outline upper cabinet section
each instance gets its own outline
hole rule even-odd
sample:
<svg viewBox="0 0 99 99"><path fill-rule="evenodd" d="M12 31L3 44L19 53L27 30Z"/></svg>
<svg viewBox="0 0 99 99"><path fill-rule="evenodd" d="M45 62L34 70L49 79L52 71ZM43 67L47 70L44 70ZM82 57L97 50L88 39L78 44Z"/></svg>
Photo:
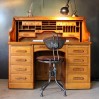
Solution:
<svg viewBox="0 0 99 99"><path fill-rule="evenodd" d="M66 37L68 41L76 41L80 42L89 41L90 35L90 34L87 30L86 26L86 22L84 17L14 17L13 20L12 29L9 34L9 40L12 41L18 42L25 41L32 41L36 39L36 40L38 39L40 40L47 36L50 36L52 32L55 32L59 34L59 36Z"/></svg>

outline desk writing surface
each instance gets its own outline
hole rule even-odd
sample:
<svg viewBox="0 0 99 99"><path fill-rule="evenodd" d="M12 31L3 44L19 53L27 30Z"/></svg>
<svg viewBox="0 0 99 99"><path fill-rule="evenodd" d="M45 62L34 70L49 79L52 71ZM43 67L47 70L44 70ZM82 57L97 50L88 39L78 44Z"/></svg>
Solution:
<svg viewBox="0 0 99 99"><path fill-rule="evenodd" d="M8 42L8 44L13 44L11 45L15 44L13 45L21 45L19 44L23 45L21 44L26 45L28 44L29 45L33 45L37 44L35 45L41 44L41 45L45 43L43 42ZM64 44L70 45L68 44L76 45L74 44L79 45L77 44L84 45L91 44L93 42L67 42Z"/></svg>

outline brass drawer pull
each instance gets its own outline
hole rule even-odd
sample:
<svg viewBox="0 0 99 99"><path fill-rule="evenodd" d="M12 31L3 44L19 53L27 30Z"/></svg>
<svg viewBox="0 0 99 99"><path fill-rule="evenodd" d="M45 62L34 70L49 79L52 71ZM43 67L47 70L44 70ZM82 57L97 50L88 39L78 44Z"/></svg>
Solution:
<svg viewBox="0 0 99 99"><path fill-rule="evenodd" d="M84 68L73 68L73 71L84 71Z"/></svg>
<svg viewBox="0 0 99 99"><path fill-rule="evenodd" d="M26 80L28 78L24 77L19 77L14 79L18 80Z"/></svg>
<svg viewBox="0 0 99 99"><path fill-rule="evenodd" d="M16 71L27 71L27 68L17 68Z"/></svg>
<svg viewBox="0 0 99 99"><path fill-rule="evenodd" d="M16 52L26 53L28 51L26 50L16 50Z"/></svg>
<svg viewBox="0 0 99 99"><path fill-rule="evenodd" d="M84 62L84 59L74 59L74 62Z"/></svg>
<svg viewBox="0 0 99 99"><path fill-rule="evenodd" d="M73 77L73 80L84 80L84 77Z"/></svg>
<svg viewBox="0 0 99 99"><path fill-rule="evenodd" d="M73 50L74 53L84 53L84 50Z"/></svg>
<svg viewBox="0 0 99 99"><path fill-rule="evenodd" d="M16 59L16 61L26 62L28 60L24 59Z"/></svg>

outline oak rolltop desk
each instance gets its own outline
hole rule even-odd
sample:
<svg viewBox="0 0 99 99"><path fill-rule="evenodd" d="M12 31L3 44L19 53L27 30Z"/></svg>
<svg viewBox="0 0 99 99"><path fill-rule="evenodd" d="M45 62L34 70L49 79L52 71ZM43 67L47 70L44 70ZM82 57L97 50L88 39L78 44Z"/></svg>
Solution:
<svg viewBox="0 0 99 99"><path fill-rule="evenodd" d="M47 80L48 76L48 74L46 70L49 69L44 65L46 64L38 63L36 59L37 55L50 54L50 53L42 41L44 38L52 35L52 32L56 32L59 36L66 37L66 42L62 49L60 49L60 54L64 55L66 59L66 63L64 63L62 67L58 66L57 77L58 80L62 80L66 89L87 89L91 87L90 78L90 56L91 58L90 52L91 54L90 48L91 42L89 42L90 37L90 33L88 31L86 27L86 21L84 17L38 17L35 16L31 17L14 17L12 23L12 28L10 32L9 33L9 43L8 41L9 49L9 80L8 87L11 88L28 88L33 89L37 80ZM60 76L61 73L61 78Z"/></svg>

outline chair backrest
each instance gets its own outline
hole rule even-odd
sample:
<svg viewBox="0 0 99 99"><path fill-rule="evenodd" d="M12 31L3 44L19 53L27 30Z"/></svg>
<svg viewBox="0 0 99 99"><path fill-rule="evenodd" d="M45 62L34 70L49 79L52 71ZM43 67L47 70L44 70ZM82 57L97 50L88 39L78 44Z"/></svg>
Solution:
<svg viewBox="0 0 99 99"><path fill-rule="evenodd" d="M58 34L54 33L53 34L51 37L48 37L43 40L47 48L51 49L52 51L53 49L53 56L54 62L57 61L61 60L60 59L60 58L59 54L58 49L62 48L65 43L66 39L67 38L61 37L59 37ZM55 55L55 54L55 49L57 53L57 55ZM57 56L57 57L56 58L56 56Z"/></svg>
<svg viewBox="0 0 99 99"><path fill-rule="evenodd" d="M67 38L61 37L59 37L57 33L52 33L54 34L50 37L48 37L43 40L47 48L52 49L58 49L62 48L65 43L66 39Z"/></svg>

